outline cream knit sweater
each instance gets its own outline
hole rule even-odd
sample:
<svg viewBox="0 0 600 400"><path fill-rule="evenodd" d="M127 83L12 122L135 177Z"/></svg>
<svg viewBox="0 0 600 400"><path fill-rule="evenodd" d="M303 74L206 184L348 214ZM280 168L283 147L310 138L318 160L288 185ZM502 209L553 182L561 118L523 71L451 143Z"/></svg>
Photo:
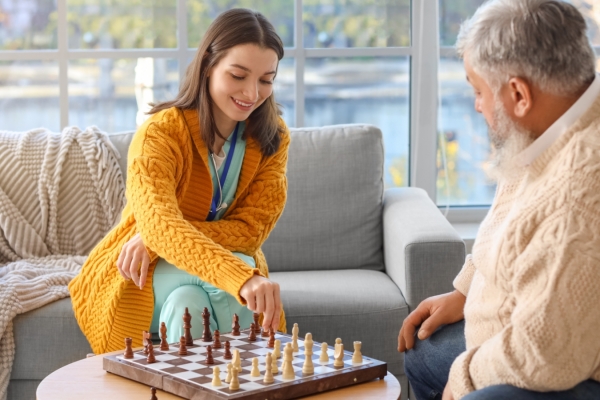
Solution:
<svg viewBox="0 0 600 400"><path fill-rule="evenodd" d="M455 398L459 399L472 391L493 385L506 384L541 392L567 390L588 379L600 380L600 97L586 113L529 166L524 168L522 176L511 181L500 182L492 207L481 226L472 252L454 282L455 288L467 296L465 307L465 321L466 351L455 360L450 370L449 383Z"/></svg>

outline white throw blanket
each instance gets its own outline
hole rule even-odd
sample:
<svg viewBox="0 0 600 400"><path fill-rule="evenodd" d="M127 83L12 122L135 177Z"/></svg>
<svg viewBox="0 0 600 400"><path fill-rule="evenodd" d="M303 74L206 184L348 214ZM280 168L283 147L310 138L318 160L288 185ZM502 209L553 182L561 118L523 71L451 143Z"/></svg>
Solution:
<svg viewBox="0 0 600 400"><path fill-rule="evenodd" d="M53 133L43 129L33 130L25 133L0 131L0 399L5 400L15 353L12 321L14 317L69 295L67 285L78 272L90 251L118 221L125 201L123 177L118 164L119 154L105 134L93 126L83 131L76 128L67 128L61 133Z"/></svg>

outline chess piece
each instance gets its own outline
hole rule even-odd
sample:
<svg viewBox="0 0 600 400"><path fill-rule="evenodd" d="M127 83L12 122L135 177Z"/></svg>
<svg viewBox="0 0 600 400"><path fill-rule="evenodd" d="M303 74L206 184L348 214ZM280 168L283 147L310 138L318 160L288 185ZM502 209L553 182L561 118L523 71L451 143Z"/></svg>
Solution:
<svg viewBox="0 0 600 400"><path fill-rule="evenodd" d="M186 340L184 336L181 336L180 339L180 343L178 355L186 355L188 354L186 344Z"/></svg>
<svg viewBox="0 0 600 400"><path fill-rule="evenodd" d="M274 343L274 347L273 356L275 359L279 359L281 356L281 340L277 339L276 339Z"/></svg>
<svg viewBox="0 0 600 400"><path fill-rule="evenodd" d="M207 307L206 308L205 306L202 314L204 330L203 331L202 341L207 342L211 342L212 340L212 336L210 328L210 314Z"/></svg>
<svg viewBox="0 0 600 400"><path fill-rule="evenodd" d="M311 333L306 333L305 338L304 346L305 348L304 352L305 358L302 370L303 374L314 374L314 367L312 359L313 352L312 350L314 342L313 342Z"/></svg>
<svg viewBox="0 0 600 400"><path fill-rule="evenodd" d="M260 334L261 332L261 328L259 323L259 319L260 315L257 313L253 313L254 327L254 332Z"/></svg>
<svg viewBox="0 0 600 400"><path fill-rule="evenodd" d="M129 338L125 338L125 342L126 346L125 352L123 356L126 359L130 359L134 358L134 356L132 348L132 338L128 337Z"/></svg>
<svg viewBox="0 0 600 400"><path fill-rule="evenodd" d="M253 377L257 377L260 376L260 372L258 366L258 358L254 357L252 360L252 365L251 374L249 374Z"/></svg>
<svg viewBox="0 0 600 400"><path fill-rule="evenodd" d="M166 322L162 322L160 328L160 338L161 336L160 349L161 351L165 351L169 350L169 345L167 341L167 334L166 336L167 329L165 323Z"/></svg>
<svg viewBox="0 0 600 400"><path fill-rule="evenodd" d="M189 312L187 306L183 315L184 326L183 324L184 331L184 335L186 342L186 346L192 346L193 344L193 339L191 333L191 320L192 318L190 313Z"/></svg>
<svg viewBox="0 0 600 400"><path fill-rule="evenodd" d="M238 349L234 349L232 362L235 368L237 368L241 370L241 361L240 354Z"/></svg>
<svg viewBox="0 0 600 400"><path fill-rule="evenodd" d="M272 356L270 352L268 352L266 356L265 365L266 363L267 368L265 369L265 373L263 381L265 383L273 383L274 379L273 374L271 370L268 366L272 364Z"/></svg>
<svg viewBox="0 0 600 400"><path fill-rule="evenodd" d="M321 352L319 360L321 362L327 363L329 362L328 347L327 343L325 342L324 341L321 345Z"/></svg>
<svg viewBox="0 0 600 400"><path fill-rule="evenodd" d="M250 328L248 339L248 341L253 342L257 340L256 336L255 325L254 323L251 323Z"/></svg>
<svg viewBox="0 0 600 400"><path fill-rule="evenodd" d="M354 341L354 352L352 358L352 363L355 364L362 364L363 360L362 358L361 347L362 345L360 341Z"/></svg>
<svg viewBox="0 0 600 400"><path fill-rule="evenodd" d="M343 359L344 355L344 347L342 343L340 338L336 338L335 350L334 355L334 362L333 366L336 367L343 367L344 365Z"/></svg>
<svg viewBox="0 0 600 400"><path fill-rule="evenodd" d="M156 361L154 353L154 347L152 342L150 340L147 346L148 350L147 363L155 363Z"/></svg>
<svg viewBox="0 0 600 400"><path fill-rule="evenodd" d="M232 333L230 333L234 336L238 336L240 335L240 331L239 318L237 314L234 314L233 317L232 329Z"/></svg>
<svg viewBox="0 0 600 400"><path fill-rule="evenodd" d="M148 331L143 331L143 344L144 348L143 352L146 356L148 354L148 350L147 345L148 345L149 337Z"/></svg>
<svg viewBox="0 0 600 400"><path fill-rule="evenodd" d="M269 340L267 344L267 347L272 348L276 347L275 346L275 332L271 330L269 333Z"/></svg>
<svg viewBox="0 0 600 400"><path fill-rule="evenodd" d="M269 337L271 336L270 331L272 330L268 329L264 329L264 327L262 330L261 337Z"/></svg>
<svg viewBox="0 0 600 400"><path fill-rule="evenodd" d="M273 375L275 375L279 373L277 359L273 357L272 358L271 367L270 369ZM267 366L268 368L268 363Z"/></svg>
<svg viewBox="0 0 600 400"><path fill-rule="evenodd" d="M222 348L222 345L220 341L220 334L219 330L215 330L213 335L213 339L214 338L212 347L216 349Z"/></svg>
<svg viewBox="0 0 600 400"><path fill-rule="evenodd" d="M230 390L233 391L239 390L240 386L239 385L239 381L238 376L240 369L233 367L232 370L232 378L229 387Z"/></svg>
<svg viewBox="0 0 600 400"><path fill-rule="evenodd" d="M232 378L232 373L233 365L232 363L228 363L227 366L227 371L228 369L227 375L225 379L226 384L227 383L230 383Z"/></svg>
<svg viewBox="0 0 600 400"><path fill-rule="evenodd" d="M212 386L221 386L222 384L220 378L220 369L218 366L214 366L216 367L213 367L213 375Z"/></svg>
<svg viewBox="0 0 600 400"><path fill-rule="evenodd" d="M291 343L286 343L283 353L284 353L283 358L283 367L282 378L285 379L290 380L295 378L294 370L292 365L293 355L292 356L293 350Z"/></svg>
<svg viewBox="0 0 600 400"><path fill-rule="evenodd" d="M292 330L292 342L293 352L297 352L299 351L298 344L298 337L299 331L298 324L296 323L294 323Z"/></svg>
<svg viewBox="0 0 600 400"><path fill-rule="evenodd" d="M223 359L229 360L232 359L232 355L230 351L230 342L228 341L226 341L224 347L225 350Z"/></svg>
<svg viewBox="0 0 600 400"><path fill-rule="evenodd" d="M206 347L207 354L206 352L206 358L205 363L209 365L215 364L214 363L214 361L212 353L212 348L210 345Z"/></svg>
<svg viewBox="0 0 600 400"><path fill-rule="evenodd" d="M151 387L151 399L149 400L158 400L157 395L156 397L156 393L157 389L155 387Z"/></svg>

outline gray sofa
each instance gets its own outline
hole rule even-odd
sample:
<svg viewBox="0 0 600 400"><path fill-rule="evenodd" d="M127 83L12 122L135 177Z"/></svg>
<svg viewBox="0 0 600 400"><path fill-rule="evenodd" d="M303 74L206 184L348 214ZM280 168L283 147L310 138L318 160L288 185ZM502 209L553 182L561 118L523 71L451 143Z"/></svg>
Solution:
<svg viewBox="0 0 600 400"><path fill-rule="evenodd" d="M403 368L403 356L397 352L397 334L404 318L423 298L452 290L451 282L464 262L465 252L464 243L424 192L420 189L408 188L383 190L383 139L379 129L366 125L339 125L320 128L293 129L288 165L289 193L285 211L263 248L269 264L272 279L280 283L288 325L298 322L301 335L311 331L315 340L331 343L339 336L347 344L361 340L363 354L388 362L389 371L399 378L405 399L408 387ZM69 363L85 357L91 351L74 318L69 297L14 318L16 354L8 390L8 399L34 399L38 383L51 372ZM133 132L111 134L111 140L121 153L120 167L125 171L127 148Z"/></svg>

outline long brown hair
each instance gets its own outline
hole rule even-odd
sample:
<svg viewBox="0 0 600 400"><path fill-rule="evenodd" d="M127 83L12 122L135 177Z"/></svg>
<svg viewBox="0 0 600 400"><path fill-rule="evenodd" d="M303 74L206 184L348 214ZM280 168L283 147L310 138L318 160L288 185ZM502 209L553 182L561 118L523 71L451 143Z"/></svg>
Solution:
<svg viewBox="0 0 600 400"><path fill-rule="evenodd" d="M261 13L247 9L237 8L223 12L211 23L200 44L193 60L187 69L185 78L180 86L179 92L174 100L152 105L149 115L171 107L177 107L181 109L197 109L200 119L200 129L202 138L209 148L213 147L216 135L222 137L217 128L212 110L213 101L210 96L208 86L208 73L225 55L228 49L238 45L252 43L266 49L273 49L280 61L284 53L283 44L272 25ZM272 93L259 107L250 114L244 135L253 137L260 145L262 154L266 156L272 155L278 150L284 128L280 125L279 117L282 113Z"/></svg>

